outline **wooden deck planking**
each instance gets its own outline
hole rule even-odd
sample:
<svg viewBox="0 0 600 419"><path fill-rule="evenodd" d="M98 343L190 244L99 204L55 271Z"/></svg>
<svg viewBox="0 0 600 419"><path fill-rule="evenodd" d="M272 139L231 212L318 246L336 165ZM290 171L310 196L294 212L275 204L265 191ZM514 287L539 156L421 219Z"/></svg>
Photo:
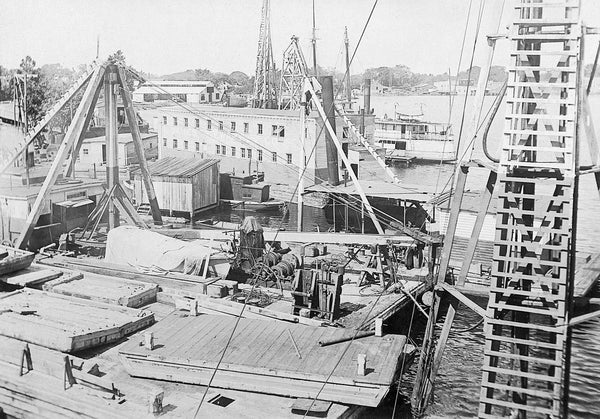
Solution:
<svg viewBox="0 0 600 419"><path fill-rule="evenodd" d="M144 315L143 311L116 306L35 290L22 290L0 296L0 335L7 336L38 344L66 352L83 349L112 341L152 323L154 319L152 315ZM18 314L22 308L33 311L33 314Z"/></svg>
<svg viewBox="0 0 600 419"><path fill-rule="evenodd" d="M345 335L344 331L328 328L317 328L322 335L294 333L296 342L303 353L314 355L318 359L325 361L324 365L310 361L309 356L298 359L287 332L288 327L293 333L307 326L281 324L255 320L241 319L235 336L223 360L224 364L236 369L247 369L265 374L275 371L285 376L296 377L304 377L310 375L324 380L339 356L339 346L319 347L318 338ZM177 340L172 337L163 347L150 351L144 348L139 349L138 342L130 342L122 347L120 352L125 355L140 356L172 362L180 358L186 360L183 364L199 363L203 366L209 368L217 362L231 332L235 319L227 316L202 315L197 317L180 317L171 315L160 323L169 323L169 329L176 328L178 324L185 324L186 336L190 336L190 330L206 322L214 324L219 331L206 334L198 339L179 341L177 345L169 345ZM382 348L384 353L374 351L371 358L373 373L361 378L365 383L379 385L388 385L392 382L396 364L382 366L380 362L388 358L386 352L393 351L400 354L404 343L404 337L388 336L383 338L363 338L353 343L361 353L369 353L369 347ZM250 341L249 337L260 335L262 345L252 345L259 349L251 351L241 343ZM355 374L344 376L334 373L330 381L353 382ZM160 337L165 328L156 327L152 329L159 343L165 341ZM354 363L347 353L341 363ZM253 323L258 323L263 327L259 331L251 328ZM256 352L263 353L256 357ZM286 352L287 356L280 355ZM186 356L175 356L182 354Z"/></svg>

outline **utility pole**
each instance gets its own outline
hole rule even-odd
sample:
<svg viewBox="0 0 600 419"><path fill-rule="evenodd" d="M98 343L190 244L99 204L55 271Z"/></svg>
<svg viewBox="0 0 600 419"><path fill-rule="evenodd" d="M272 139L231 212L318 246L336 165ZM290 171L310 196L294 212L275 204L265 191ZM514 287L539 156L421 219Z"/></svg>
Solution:
<svg viewBox="0 0 600 419"><path fill-rule="evenodd" d="M117 74L115 65L108 65L104 79L105 132L107 159L106 165L107 175L107 190L111 191L113 187L119 183L119 178L117 132L117 112L115 87L117 86ZM119 226L119 216L118 211L114 204L114 200L110 199L108 209L108 226L109 230Z"/></svg>

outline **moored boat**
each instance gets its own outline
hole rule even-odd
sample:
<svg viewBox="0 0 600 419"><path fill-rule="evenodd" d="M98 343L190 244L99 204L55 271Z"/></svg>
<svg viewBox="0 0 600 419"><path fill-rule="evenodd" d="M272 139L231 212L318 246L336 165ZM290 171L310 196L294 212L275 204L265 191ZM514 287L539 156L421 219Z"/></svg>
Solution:
<svg viewBox="0 0 600 419"><path fill-rule="evenodd" d="M455 160L455 150L451 125L446 123L424 121L421 115L409 115L395 112L395 118L375 118L374 144L385 149L385 159L390 162L412 159L423 161L449 162Z"/></svg>

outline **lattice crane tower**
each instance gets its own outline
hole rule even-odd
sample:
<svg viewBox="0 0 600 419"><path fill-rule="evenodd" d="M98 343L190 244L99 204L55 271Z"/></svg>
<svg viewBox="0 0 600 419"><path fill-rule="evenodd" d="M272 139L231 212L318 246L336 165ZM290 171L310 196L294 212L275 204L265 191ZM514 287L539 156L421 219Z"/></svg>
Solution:
<svg viewBox="0 0 600 419"><path fill-rule="evenodd" d="M280 82L278 100L279 109L287 109L294 110L299 109L300 105L304 81L308 74L308 68L303 54L298 43L299 37L292 36L290 44L283 54L283 61Z"/></svg>
<svg viewBox="0 0 600 419"><path fill-rule="evenodd" d="M270 21L270 0L263 0L262 13L259 36L253 99L253 108L275 108L277 104L276 81L276 74L271 42Z"/></svg>

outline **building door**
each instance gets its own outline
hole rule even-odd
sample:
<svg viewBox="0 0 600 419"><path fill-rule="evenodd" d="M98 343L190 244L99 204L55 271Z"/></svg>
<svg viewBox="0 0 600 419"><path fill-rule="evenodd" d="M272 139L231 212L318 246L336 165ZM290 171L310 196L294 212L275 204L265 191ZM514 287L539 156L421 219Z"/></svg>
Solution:
<svg viewBox="0 0 600 419"><path fill-rule="evenodd" d="M102 144L102 162L105 163L106 163L107 159L106 161L106 144Z"/></svg>

